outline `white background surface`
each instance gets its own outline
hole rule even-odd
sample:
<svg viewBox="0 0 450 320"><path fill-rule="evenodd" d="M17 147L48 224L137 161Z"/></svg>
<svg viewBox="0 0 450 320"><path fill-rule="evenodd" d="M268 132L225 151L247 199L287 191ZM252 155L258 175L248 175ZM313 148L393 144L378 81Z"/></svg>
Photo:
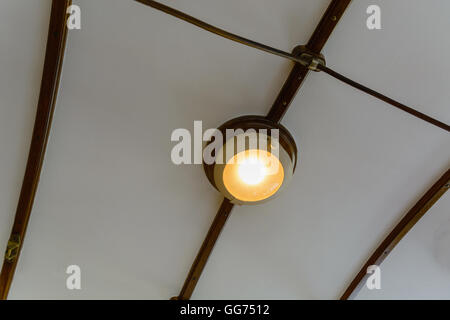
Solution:
<svg viewBox="0 0 450 320"><path fill-rule="evenodd" d="M174 166L170 160L170 133L177 128L193 128L193 120L203 120L204 128L216 127L227 120L243 114L266 114L291 69L291 62L225 40L132 1L114 0L78 0L82 13L82 31L70 31L61 88L41 180L21 257L10 294L11 299L167 299L178 293L220 203L222 197L210 186L200 166ZM245 298L336 299L389 230L450 165L450 134L392 108L322 74L311 74L299 93L283 122L295 137L300 150L300 162L291 185L278 199L257 207L235 207L192 298L198 299ZM378 1L354 0L323 51L330 67L445 122L450 123L450 73L449 2L410 0ZM6 246L16 207L25 166L40 85L51 0L1 0L0 13L0 247ZM396 248L382 266L382 291L362 291L358 298L450 298L450 226L450 201L448 193ZM328 4L329 0L228 0L164 1L165 3L233 32L287 51L307 41ZM66 268L73 263L82 267L82 291L70 291L65 288ZM365 25L367 5L381 5L383 30L369 32Z"/></svg>

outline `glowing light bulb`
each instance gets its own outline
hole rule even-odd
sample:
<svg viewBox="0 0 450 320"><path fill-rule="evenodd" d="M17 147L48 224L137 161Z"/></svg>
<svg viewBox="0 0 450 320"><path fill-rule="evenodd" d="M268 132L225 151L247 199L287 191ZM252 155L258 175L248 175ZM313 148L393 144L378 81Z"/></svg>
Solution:
<svg viewBox="0 0 450 320"><path fill-rule="evenodd" d="M245 159L239 164L238 171L239 178L245 183L249 185L256 185L262 182L266 176L267 172L266 171L266 167L263 161L257 157L253 156Z"/></svg>
<svg viewBox="0 0 450 320"><path fill-rule="evenodd" d="M233 197L242 201L253 202L260 201L270 197L278 191L282 184L284 179L284 170L282 165L278 158L269 152L260 150L253 149L240 152L228 161L223 171L223 182L226 189ZM274 167L269 165L274 163Z"/></svg>

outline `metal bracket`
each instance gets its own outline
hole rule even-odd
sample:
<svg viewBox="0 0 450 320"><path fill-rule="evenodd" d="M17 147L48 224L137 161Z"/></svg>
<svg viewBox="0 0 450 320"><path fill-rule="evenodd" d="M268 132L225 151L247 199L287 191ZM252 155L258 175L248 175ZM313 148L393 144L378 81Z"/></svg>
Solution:
<svg viewBox="0 0 450 320"><path fill-rule="evenodd" d="M294 55L305 61L306 65L307 68L312 71L319 72L320 70L318 67L319 65L324 66L326 66L326 62L325 58L322 54L318 54L310 50L305 46L304 45L300 45L300 46L295 47L293 51L293 55Z"/></svg>
<svg viewBox="0 0 450 320"><path fill-rule="evenodd" d="M10 263L14 262L18 256L19 250L21 243L20 235L18 234L13 234L9 240L8 243L5 255L5 260Z"/></svg>

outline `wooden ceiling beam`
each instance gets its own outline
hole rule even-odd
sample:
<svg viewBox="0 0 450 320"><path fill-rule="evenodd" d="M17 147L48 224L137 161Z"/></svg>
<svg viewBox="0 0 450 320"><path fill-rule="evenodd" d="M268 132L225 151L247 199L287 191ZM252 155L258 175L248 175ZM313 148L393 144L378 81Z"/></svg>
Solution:
<svg viewBox="0 0 450 320"><path fill-rule="evenodd" d="M340 299L345 300L354 298L364 285L368 276L367 272L367 268L372 265L380 266L393 249L414 226L427 212L445 193L450 187L450 168L420 199L409 211L393 229L374 252L367 261L355 277L343 294Z"/></svg>
<svg viewBox="0 0 450 320"><path fill-rule="evenodd" d="M266 117L271 120L277 123L281 121L295 97L297 92L305 80L309 72L308 68L296 63L293 68L280 92L277 97L272 107ZM347 8L351 2L351 0L332 0L330 4L306 46L308 49L316 53L320 53Z"/></svg>
<svg viewBox="0 0 450 320"><path fill-rule="evenodd" d="M213 222L192 266L179 296L171 299L187 300L190 299L203 270L217 240L234 205L229 200L225 199L222 204ZM351 1L352 0L332 0L329 6L312 36L307 45L308 49L318 53L320 52ZM296 63L293 69L283 87L267 117L272 120L278 123L284 115L295 96L298 89L301 85L306 77L308 69Z"/></svg>
<svg viewBox="0 0 450 320"><path fill-rule="evenodd" d="M58 93L59 82L64 56L67 31L66 25L67 17L67 10L71 3L71 0L53 0L52 4L48 36L42 80L31 144L25 173L11 235L8 244L0 276L0 299L4 300L7 298L24 240L38 184L44 158L47 142L49 136L53 114Z"/></svg>
<svg viewBox="0 0 450 320"><path fill-rule="evenodd" d="M178 297L171 299L176 300L188 300L190 299L198 281L217 240L219 237L234 206L229 200L225 198L222 203L203 243L191 268L181 291Z"/></svg>

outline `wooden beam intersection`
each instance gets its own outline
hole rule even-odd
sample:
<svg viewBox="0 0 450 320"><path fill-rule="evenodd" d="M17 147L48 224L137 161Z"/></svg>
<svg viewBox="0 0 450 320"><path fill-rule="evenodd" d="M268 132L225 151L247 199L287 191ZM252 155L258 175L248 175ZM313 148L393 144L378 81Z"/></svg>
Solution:
<svg viewBox="0 0 450 320"><path fill-rule="evenodd" d="M225 199L221 206L200 250L192 266L179 296L171 299L186 300L190 298L200 277L203 270L217 240L233 207L229 200ZM308 43L307 48L319 54L323 47L351 1L352 0L332 0L329 6ZM269 119L278 123L283 117L308 73L308 69L299 64L295 64L290 74L267 117Z"/></svg>
<svg viewBox="0 0 450 320"><path fill-rule="evenodd" d="M267 115L267 118L277 123L281 121L295 97L297 92L304 82L309 72L308 68L296 63ZM330 4L311 37L306 46L310 50L318 54L321 52L327 41L352 0L333 0Z"/></svg>

